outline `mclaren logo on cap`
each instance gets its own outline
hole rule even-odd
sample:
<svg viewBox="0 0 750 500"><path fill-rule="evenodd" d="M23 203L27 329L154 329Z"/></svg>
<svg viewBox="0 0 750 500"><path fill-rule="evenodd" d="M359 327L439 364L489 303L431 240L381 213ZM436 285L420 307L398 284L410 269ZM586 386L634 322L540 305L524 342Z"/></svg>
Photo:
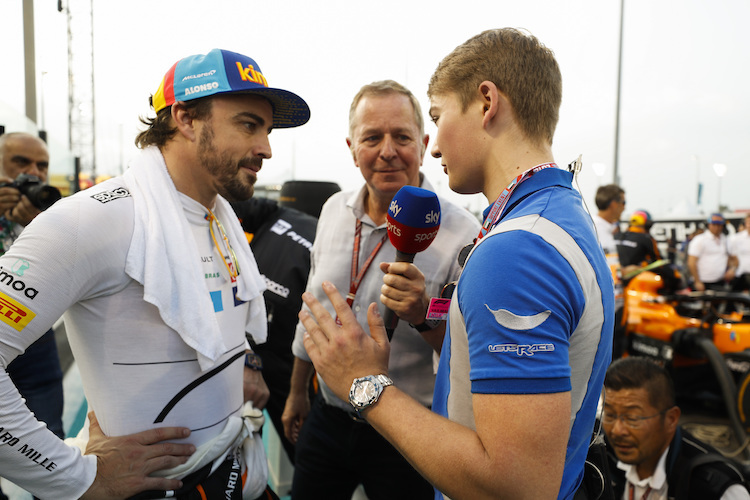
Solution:
<svg viewBox="0 0 750 500"><path fill-rule="evenodd" d="M268 87L268 83L266 79L263 74L255 70L253 66L249 64L245 69L241 62L237 61L236 64L241 77L243 81L248 81L263 85L263 86Z"/></svg>

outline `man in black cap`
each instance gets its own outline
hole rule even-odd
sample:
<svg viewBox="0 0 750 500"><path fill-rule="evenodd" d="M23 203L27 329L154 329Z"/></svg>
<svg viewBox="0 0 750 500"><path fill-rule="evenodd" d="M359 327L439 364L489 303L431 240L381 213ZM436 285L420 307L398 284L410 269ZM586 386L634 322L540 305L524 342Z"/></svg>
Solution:
<svg viewBox="0 0 750 500"><path fill-rule="evenodd" d="M3 370L0 375L0 464L5 477L43 498L194 498L200 490L207 498L255 498L267 488L267 465L259 432L267 390L250 354L246 333L259 343L267 336L262 293L265 287L238 221L227 200L250 198L263 160L272 157L268 136L272 129L299 126L309 119L309 107L297 94L270 87L258 64L248 56L216 49L206 54L185 57L171 67L151 101L157 116L143 122L149 126L135 140L142 150L125 174L67 198L36 218L0 261L1 268L14 269L17 262L24 262L24 272L0 284L0 364L4 367L47 330L62 313L91 413L79 437L68 445L36 422ZM243 373L256 385L247 392L255 405L243 405Z"/></svg>

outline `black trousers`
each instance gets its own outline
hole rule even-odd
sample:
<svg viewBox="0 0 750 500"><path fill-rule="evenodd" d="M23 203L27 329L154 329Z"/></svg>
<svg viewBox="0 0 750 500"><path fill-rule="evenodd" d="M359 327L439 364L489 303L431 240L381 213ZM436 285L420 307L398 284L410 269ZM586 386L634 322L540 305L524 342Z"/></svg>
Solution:
<svg viewBox="0 0 750 500"><path fill-rule="evenodd" d="M434 489L400 454L396 449L366 422L354 420L349 413L324 403L322 395L318 395L300 432L296 447L296 462L291 496L293 500L350 500L358 485L363 484L368 500L430 500L434 498Z"/></svg>

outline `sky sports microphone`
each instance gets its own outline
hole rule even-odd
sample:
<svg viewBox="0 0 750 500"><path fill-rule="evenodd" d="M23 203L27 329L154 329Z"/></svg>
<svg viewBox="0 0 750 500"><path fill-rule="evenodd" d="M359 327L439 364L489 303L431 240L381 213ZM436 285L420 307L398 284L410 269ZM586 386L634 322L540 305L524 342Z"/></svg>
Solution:
<svg viewBox="0 0 750 500"><path fill-rule="evenodd" d="M402 187L396 194L392 200L387 215L387 229L390 242L396 249L396 262L413 262L416 253L425 250L436 237L440 224L440 206L438 198L434 192L424 189L408 185ZM390 308L386 308L384 321L389 340L391 339L400 318Z"/></svg>

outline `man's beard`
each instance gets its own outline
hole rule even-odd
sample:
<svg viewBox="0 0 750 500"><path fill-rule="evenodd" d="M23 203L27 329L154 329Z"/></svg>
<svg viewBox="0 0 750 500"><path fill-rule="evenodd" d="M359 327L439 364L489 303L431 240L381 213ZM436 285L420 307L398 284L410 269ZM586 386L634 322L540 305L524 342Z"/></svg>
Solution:
<svg viewBox="0 0 750 500"><path fill-rule="evenodd" d="M200 162L208 172L215 176L215 182L218 193L228 201L245 201L252 197L254 190L253 185L256 179L250 178L243 183L241 166L260 166L263 159L259 157L243 158L237 163L233 165L230 155L226 153L220 153L214 144L214 133L210 123L207 123L202 130L199 142L198 154Z"/></svg>

